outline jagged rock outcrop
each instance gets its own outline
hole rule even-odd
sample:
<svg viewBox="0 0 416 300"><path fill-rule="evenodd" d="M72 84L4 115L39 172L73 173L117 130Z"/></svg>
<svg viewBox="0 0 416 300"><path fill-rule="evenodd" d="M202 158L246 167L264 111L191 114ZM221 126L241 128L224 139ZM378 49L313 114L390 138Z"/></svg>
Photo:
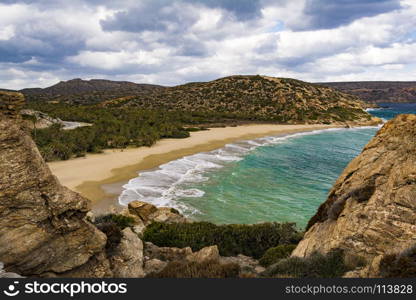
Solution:
<svg viewBox="0 0 416 300"><path fill-rule="evenodd" d="M42 276L42 274L52 274L59 275L79 267L85 264L103 251L106 241L106 236L84 218L89 208L89 201L78 194L62 186L52 174L39 153L34 143L28 134L21 129L21 120L19 112L25 100L20 93L0 92L0 244L0 261L4 262L6 270L27 276ZM86 274L91 277L95 274Z"/></svg>
<svg viewBox="0 0 416 300"><path fill-rule="evenodd" d="M261 273L266 269L264 267L260 266L259 261L247 256L241 255L230 257L226 257L220 256L218 247L216 245L205 247L194 253L190 247L183 248L169 247L159 247L149 242L145 242L144 249L144 271L147 276L151 276L160 272L170 263L175 262L181 262L201 264L205 263L214 262L220 265L227 265L231 264L239 266L239 277L260 277Z"/></svg>
<svg viewBox="0 0 416 300"><path fill-rule="evenodd" d="M64 126L63 121L57 118L53 118L48 115L48 114L30 109L24 109L20 111L20 113L25 120L26 118L26 124L28 128L33 129L41 129L49 127L55 124L59 125Z"/></svg>
<svg viewBox="0 0 416 300"><path fill-rule="evenodd" d="M185 260L188 256L192 255L192 249L189 247L184 248L168 247L160 247L155 245L150 242L145 242L145 246L144 253L145 259L157 259L163 261Z"/></svg>
<svg viewBox="0 0 416 300"><path fill-rule="evenodd" d="M42 129L47 128L53 125L57 125L61 126L63 130L72 130L80 127L91 126L93 125L89 123L79 122L64 121L58 118L53 118L47 114L42 112L29 109L24 109L19 112L23 117L25 125L31 130L36 129Z"/></svg>
<svg viewBox="0 0 416 300"><path fill-rule="evenodd" d="M185 223L191 221L184 217L176 210L172 208L166 207L157 207L149 203L144 202L140 201L133 201L128 204L128 210L123 213L131 215L138 217L142 221L145 226L153 222L174 223Z"/></svg>
<svg viewBox="0 0 416 300"><path fill-rule="evenodd" d="M376 270L375 262L380 260L380 256L388 253L397 252L416 244L416 115L400 115L386 123L366 146L360 155L353 160L343 172L330 192L327 200L319 208L315 216L310 220L304 238L291 255L305 257L316 251L326 253L332 249L340 248L351 254L358 255L364 258L372 270ZM362 276L376 276L375 271L362 274Z"/></svg>
<svg viewBox="0 0 416 300"><path fill-rule="evenodd" d="M143 243L133 231L129 228L125 228L122 232L122 236L121 240L119 244L115 250L113 255L109 258L113 273L113 277L124 278L139 278L144 276L143 265Z"/></svg>

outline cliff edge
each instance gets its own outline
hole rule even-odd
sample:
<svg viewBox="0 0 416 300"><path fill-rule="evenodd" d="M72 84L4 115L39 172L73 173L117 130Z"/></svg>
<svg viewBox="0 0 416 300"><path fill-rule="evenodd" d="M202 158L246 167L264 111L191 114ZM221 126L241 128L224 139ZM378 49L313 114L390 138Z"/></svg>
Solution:
<svg viewBox="0 0 416 300"><path fill-rule="evenodd" d="M338 248L352 254L361 256L369 265L373 264L375 259L390 253L397 253L412 247L416 241L416 115L400 115L384 125L370 142L366 145L361 154L352 161L343 172L336 182L327 199L319 208L316 214L309 222L305 236L291 255L302 257L308 256L315 251L325 253ZM362 276L376 276L374 274Z"/></svg>
<svg viewBox="0 0 416 300"><path fill-rule="evenodd" d="M31 138L21 127L22 122L19 113L24 101L23 94L8 92L0 92L0 244L0 260L4 263L6 271L13 272L26 276L42 276L46 274L58 276L76 268L84 264L102 251L106 243L106 236L84 218L89 206L89 201L78 194L62 186L46 165Z"/></svg>

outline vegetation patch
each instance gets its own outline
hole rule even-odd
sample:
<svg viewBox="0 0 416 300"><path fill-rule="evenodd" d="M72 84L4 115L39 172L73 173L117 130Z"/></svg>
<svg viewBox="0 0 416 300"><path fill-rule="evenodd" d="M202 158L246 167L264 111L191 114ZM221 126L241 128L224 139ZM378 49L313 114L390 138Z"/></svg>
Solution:
<svg viewBox="0 0 416 300"><path fill-rule="evenodd" d="M109 148L125 148L131 146L137 147L144 146L151 146L158 140L162 138L185 138L190 136L189 132L183 128L180 113L161 111L153 111L136 108L106 108L94 106L39 103L30 103L29 108L43 112L54 118L58 118L68 121L84 122L94 124L91 126L78 128L71 130L63 130L61 125L55 124L47 128L32 130L32 136L42 155L46 161L63 160L82 156L86 153L97 153Z"/></svg>
<svg viewBox="0 0 416 300"><path fill-rule="evenodd" d="M105 215L99 216L95 219L94 224L97 225L104 223L109 223L109 222L113 223L122 230L126 228L126 227L130 227L134 225L134 218L122 215L116 214L107 214Z"/></svg>
<svg viewBox="0 0 416 300"><path fill-rule="evenodd" d="M412 278L416 277L416 245L413 246L400 253L392 254L385 255L380 262L380 275L384 278Z"/></svg>
<svg viewBox="0 0 416 300"><path fill-rule="evenodd" d="M331 278L340 277L347 272L353 269L353 267L346 264L344 258L344 254L342 250L334 250L325 255L316 252L305 258L291 257L281 260L267 269L264 274L267 277L284 277L307 278Z"/></svg>
<svg viewBox="0 0 416 300"><path fill-rule="evenodd" d="M259 261L260 264L265 267L269 266L275 263L276 263L282 259L288 258L292 252L296 247L296 245L292 244L290 245L280 245L276 247L271 248L266 251Z"/></svg>
<svg viewBox="0 0 416 300"><path fill-rule="evenodd" d="M103 215L96 218L93 224L107 236L107 240L105 248L107 255L113 255L116 248L119 244L121 240L122 236L122 230L127 227L132 226L134 222L133 218L115 214L106 214L108 215Z"/></svg>
<svg viewBox="0 0 416 300"><path fill-rule="evenodd" d="M150 273L145 277L158 278L233 278L238 277L239 272L240 268L238 264L232 263L222 264L215 260L209 260L211 261L197 262L179 261L175 261L169 262L167 266L159 273Z"/></svg>
<svg viewBox="0 0 416 300"><path fill-rule="evenodd" d="M107 239L105 248L107 255L113 255L116 248L119 244L121 240L122 236L122 230L127 226L123 226L129 221L125 220L122 221L122 216L118 216L113 214L104 215L96 218L94 225L101 231L106 235Z"/></svg>
<svg viewBox="0 0 416 300"><path fill-rule="evenodd" d="M217 225L207 222L195 222L193 223L175 223L171 224L159 223L154 223L148 226L144 232L143 239L156 245L162 247L179 247L177 248L191 247L193 251L198 251L203 248L208 246L217 245L222 256L234 256L239 254L243 254L257 259L261 258L268 249L283 244L296 244L301 240L301 235L296 229L294 223L266 223L250 225Z"/></svg>

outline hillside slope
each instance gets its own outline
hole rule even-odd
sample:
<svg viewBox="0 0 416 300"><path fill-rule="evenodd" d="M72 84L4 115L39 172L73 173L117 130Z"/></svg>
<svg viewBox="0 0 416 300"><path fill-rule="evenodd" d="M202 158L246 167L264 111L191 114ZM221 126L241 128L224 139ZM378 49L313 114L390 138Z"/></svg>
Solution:
<svg viewBox="0 0 416 300"><path fill-rule="evenodd" d="M109 107L113 104L118 105L137 106L145 108L163 108L169 110L197 112L214 112L232 115L244 120L273 121L285 123L327 123L362 120L371 118L363 109L365 104L356 97L336 91L330 88L319 86L293 79L267 77L266 76L231 76L208 82L189 83L184 85L155 90L148 94L128 100L123 103L106 103Z"/></svg>
<svg viewBox="0 0 416 300"><path fill-rule="evenodd" d="M57 101L78 104L85 104L96 103L111 99L129 96L136 96L145 94L163 88L162 86L146 84L139 84L123 81L115 81L96 79L89 80L75 79L67 81L62 81L50 87L42 89L40 88L32 88L20 90L25 96L28 101L42 100L47 101Z"/></svg>
<svg viewBox="0 0 416 300"><path fill-rule="evenodd" d="M416 102L416 82L411 82L367 81L361 82L334 82L320 83L320 85L326 86L357 96L365 101L374 103L381 102Z"/></svg>

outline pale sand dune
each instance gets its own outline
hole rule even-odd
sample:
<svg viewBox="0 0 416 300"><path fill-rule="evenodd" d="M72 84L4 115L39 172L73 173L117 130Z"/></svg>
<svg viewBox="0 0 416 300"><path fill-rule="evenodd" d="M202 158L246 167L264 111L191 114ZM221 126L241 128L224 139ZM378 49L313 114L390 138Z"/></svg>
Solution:
<svg viewBox="0 0 416 300"><path fill-rule="evenodd" d="M257 125L244 125L235 127L213 128L207 131L192 132L191 137L184 139L165 139L158 141L153 147L146 147L132 148L121 150L105 150L103 154L89 154L83 158L78 158L66 161L52 162L48 164L51 169L53 174L57 176L61 183L69 188L79 192L86 197L94 201L104 199L109 197L101 187L104 184L109 184L128 180L137 176L137 171L142 170L150 169L167 162L188 155L200 152L213 150L221 147L228 143L245 139L252 139L265 136L329 128L340 127L332 125L275 125L259 124Z"/></svg>

